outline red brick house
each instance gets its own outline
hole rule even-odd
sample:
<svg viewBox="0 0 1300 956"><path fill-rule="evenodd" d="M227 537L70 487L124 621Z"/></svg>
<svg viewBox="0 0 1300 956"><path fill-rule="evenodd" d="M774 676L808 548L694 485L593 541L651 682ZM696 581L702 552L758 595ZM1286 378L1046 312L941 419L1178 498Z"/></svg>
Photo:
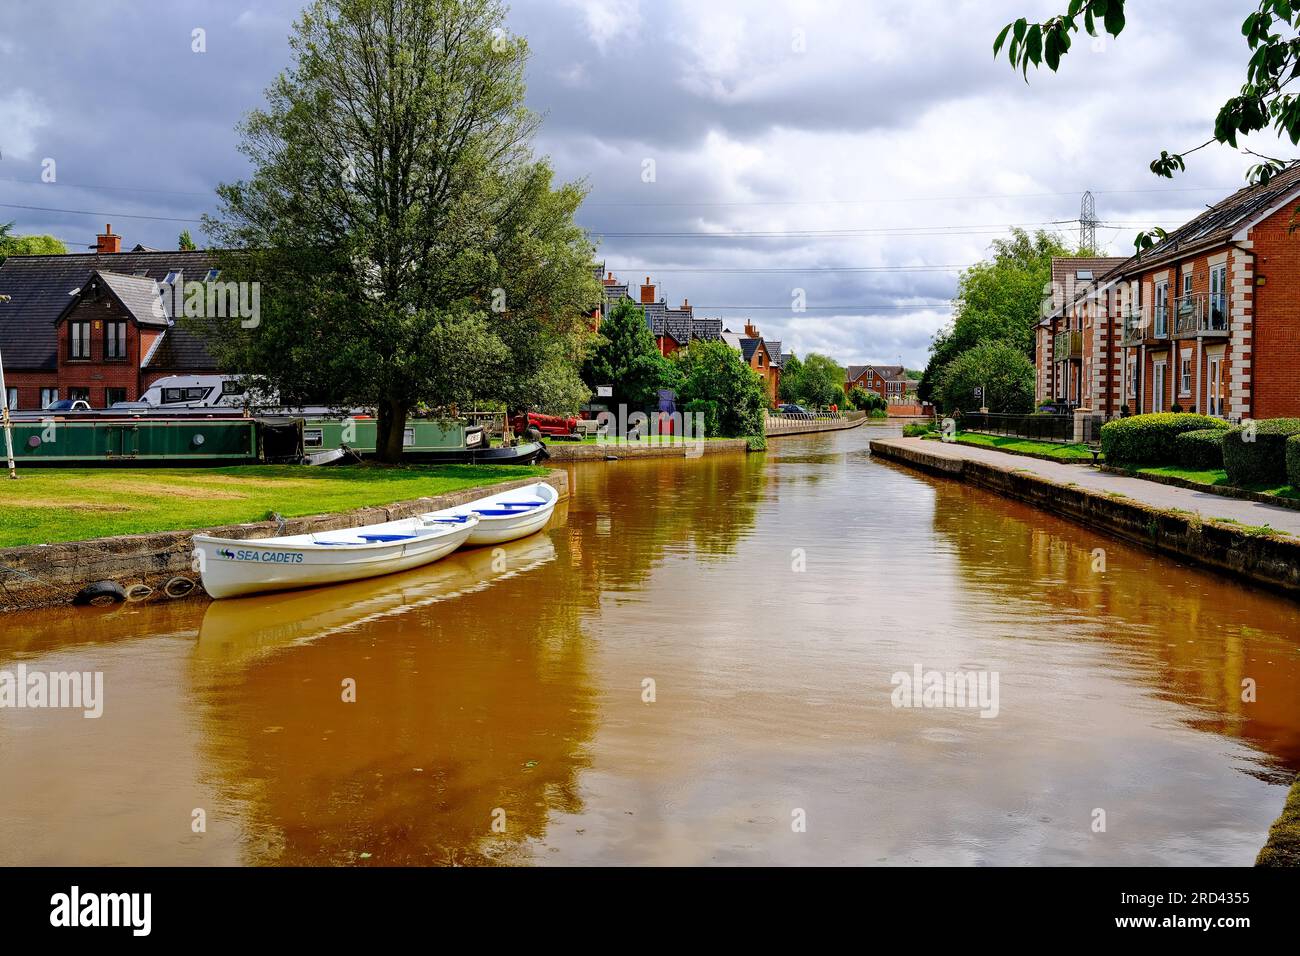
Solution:
<svg viewBox="0 0 1300 956"><path fill-rule="evenodd" d="M909 396L915 391L916 383L907 376L905 367L900 365L850 365L846 370L846 380L844 387L846 395L856 387L861 387L865 390L877 394L891 404L907 404L910 400Z"/></svg>
<svg viewBox="0 0 1300 956"><path fill-rule="evenodd" d="M762 378L770 407L775 408L779 402L779 394L781 371L781 342L767 342L751 322L746 322L743 335L724 330L722 338L741 352L743 360Z"/></svg>
<svg viewBox="0 0 1300 956"><path fill-rule="evenodd" d="M0 353L3 357L10 409L39 410L59 399L86 399L95 409L138 398L155 380L172 375L210 373L218 369L200 337L167 317L158 292L174 282L215 278L217 268L213 252L120 251L120 237L112 234L111 225L98 239L95 253L9 257L0 267L0 294L10 300L0 305Z"/></svg>
<svg viewBox="0 0 1300 956"><path fill-rule="evenodd" d="M1289 231L1300 210L1300 166L1291 166L1264 185L1244 188L1172 232L1153 249L1118 263L1058 306L1050 307L1037 333L1038 400L1060 400L1107 415L1173 410L1195 411L1234 420L1300 416L1300 378L1295 371L1300 355L1300 237Z"/></svg>

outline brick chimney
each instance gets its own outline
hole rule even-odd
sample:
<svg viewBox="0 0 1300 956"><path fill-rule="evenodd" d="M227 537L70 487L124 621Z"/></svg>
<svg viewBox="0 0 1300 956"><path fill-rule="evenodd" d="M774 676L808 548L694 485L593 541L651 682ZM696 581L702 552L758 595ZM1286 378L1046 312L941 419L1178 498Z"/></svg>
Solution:
<svg viewBox="0 0 1300 956"><path fill-rule="evenodd" d="M640 294L640 304L651 304L655 302L655 286L649 282L651 277L647 276L644 284L641 285Z"/></svg>
<svg viewBox="0 0 1300 956"><path fill-rule="evenodd" d="M604 285L609 286L616 285L617 281L614 276L612 272L609 272L604 280Z"/></svg>
<svg viewBox="0 0 1300 956"><path fill-rule="evenodd" d="M689 300L684 298L681 308L681 311L687 312L691 312L691 307L689 303Z"/></svg>
<svg viewBox="0 0 1300 956"><path fill-rule="evenodd" d="M97 242L95 248L96 254L115 254L121 252L121 237L113 234L111 224L106 224L105 233L97 235Z"/></svg>
<svg viewBox="0 0 1300 956"><path fill-rule="evenodd" d="M744 328L745 334L746 337L756 339L761 337L758 331L751 321L747 321Z"/></svg>

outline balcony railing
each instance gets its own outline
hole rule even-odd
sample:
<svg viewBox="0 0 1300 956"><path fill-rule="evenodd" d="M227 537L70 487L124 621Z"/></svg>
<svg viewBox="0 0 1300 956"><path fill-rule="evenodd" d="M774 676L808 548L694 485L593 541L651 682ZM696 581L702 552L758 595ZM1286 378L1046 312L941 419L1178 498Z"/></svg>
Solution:
<svg viewBox="0 0 1300 956"><path fill-rule="evenodd" d="M1124 316L1122 339L1122 346L1135 346L1149 341L1169 338L1167 308L1154 308L1151 315L1146 315L1139 309L1130 312Z"/></svg>
<svg viewBox="0 0 1300 956"><path fill-rule="evenodd" d="M1077 330L1057 333L1054 337L1054 345L1053 349L1054 361L1058 362L1073 359L1080 359L1082 355L1082 333Z"/></svg>
<svg viewBox="0 0 1300 956"><path fill-rule="evenodd" d="M1228 331L1229 318L1227 296L1223 293L1198 293L1182 297L1177 300L1175 330L1175 337L1216 336L1225 336Z"/></svg>

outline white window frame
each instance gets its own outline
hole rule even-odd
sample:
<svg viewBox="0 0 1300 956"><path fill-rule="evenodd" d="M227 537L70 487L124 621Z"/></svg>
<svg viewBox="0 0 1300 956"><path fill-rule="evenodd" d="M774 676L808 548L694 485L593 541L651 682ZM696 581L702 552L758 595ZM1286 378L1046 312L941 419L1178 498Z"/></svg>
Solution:
<svg viewBox="0 0 1300 956"><path fill-rule="evenodd" d="M1192 392L1192 359L1190 355L1185 356L1180 356L1179 389L1178 393L1180 397L1186 396L1191 398Z"/></svg>
<svg viewBox="0 0 1300 956"><path fill-rule="evenodd" d="M1152 413L1160 413L1165 411L1165 401L1168 384L1168 366L1167 361L1154 361L1152 365Z"/></svg>

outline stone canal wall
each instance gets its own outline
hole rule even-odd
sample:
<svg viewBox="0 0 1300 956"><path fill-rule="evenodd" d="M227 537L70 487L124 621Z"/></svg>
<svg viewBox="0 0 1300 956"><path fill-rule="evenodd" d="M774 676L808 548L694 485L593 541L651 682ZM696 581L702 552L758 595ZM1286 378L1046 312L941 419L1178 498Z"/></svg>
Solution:
<svg viewBox="0 0 1300 956"><path fill-rule="evenodd" d="M326 514L286 519L282 531L274 520L210 528L122 536L81 541L0 549L0 612L67 604L87 585L108 580L129 589L142 584L153 591L148 600L168 599L164 592L170 583L173 595L183 592L207 598L201 588L192 586L199 580L191 567L192 535L197 533L239 539L310 533L385 522L464 504L480 497L534 484L537 476L482 487L336 514ZM568 475L563 470L552 470L543 479L557 489L562 499L568 496Z"/></svg>
<svg viewBox="0 0 1300 956"><path fill-rule="evenodd" d="M1166 553L1280 589L1300 598L1300 542L1290 537L1253 533L1241 526L1207 520L1194 513L1163 510L1126 497L1116 497L1057 482L1026 471L928 451L925 447L885 439L870 442L873 455L957 480L1039 507L1043 510Z"/></svg>

